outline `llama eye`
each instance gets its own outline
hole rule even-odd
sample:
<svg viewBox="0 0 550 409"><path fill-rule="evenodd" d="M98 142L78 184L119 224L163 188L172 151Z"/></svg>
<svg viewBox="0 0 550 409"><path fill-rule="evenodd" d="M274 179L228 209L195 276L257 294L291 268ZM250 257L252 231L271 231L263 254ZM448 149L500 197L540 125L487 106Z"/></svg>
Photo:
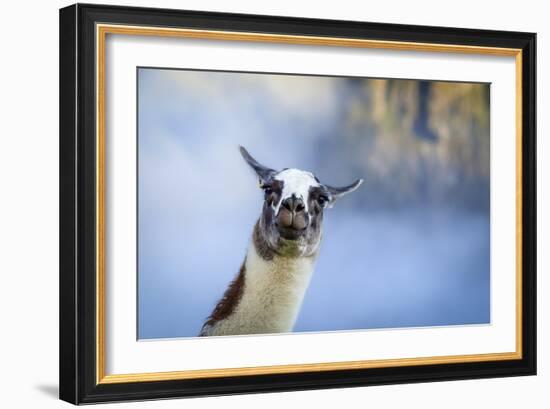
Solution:
<svg viewBox="0 0 550 409"><path fill-rule="evenodd" d="M269 187L265 187L264 190L266 196L268 196L272 194L273 193L273 189Z"/></svg>

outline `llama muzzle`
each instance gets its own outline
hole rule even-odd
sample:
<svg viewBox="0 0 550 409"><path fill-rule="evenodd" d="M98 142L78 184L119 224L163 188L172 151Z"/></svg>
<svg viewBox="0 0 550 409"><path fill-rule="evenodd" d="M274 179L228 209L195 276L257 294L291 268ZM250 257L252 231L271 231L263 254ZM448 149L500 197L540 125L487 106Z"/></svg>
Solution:
<svg viewBox="0 0 550 409"><path fill-rule="evenodd" d="M304 203L302 199L293 195L282 202L282 203L277 216L279 226L286 229L303 230L308 226L308 218L305 209Z"/></svg>

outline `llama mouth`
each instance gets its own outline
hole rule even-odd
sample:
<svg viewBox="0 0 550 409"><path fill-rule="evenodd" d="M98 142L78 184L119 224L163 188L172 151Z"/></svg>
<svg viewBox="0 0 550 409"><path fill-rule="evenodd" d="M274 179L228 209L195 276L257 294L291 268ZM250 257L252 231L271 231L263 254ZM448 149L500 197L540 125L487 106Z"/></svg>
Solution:
<svg viewBox="0 0 550 409"><path fill-rule="evenodd" d="M279 233L281 237L287 240L297 240L301 238L305 235L306 229L297 229L292 227L288 227L278 226Z"/></svg>

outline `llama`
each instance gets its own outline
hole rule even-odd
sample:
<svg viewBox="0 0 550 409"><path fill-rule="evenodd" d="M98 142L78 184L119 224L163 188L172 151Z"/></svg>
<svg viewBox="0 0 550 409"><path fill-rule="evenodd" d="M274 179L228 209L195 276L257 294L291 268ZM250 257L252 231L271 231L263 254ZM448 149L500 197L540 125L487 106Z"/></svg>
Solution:
<svg viewBox="0 0 550 409"><path fill-rule="evenodd" d="M276 333L291 332L296 320L318 256L322 233L323 209L332 207L335 201L358 188L362 182L362 178L347 187L335 188L323 184L310 172L292 168L276 171L260 164L241 145L240 152L244 159L259 177L259 184L264 193L264 201L261 215L255 224L246 256L236 277L231 283L204 324L199 335L206 336Z"/></svg>

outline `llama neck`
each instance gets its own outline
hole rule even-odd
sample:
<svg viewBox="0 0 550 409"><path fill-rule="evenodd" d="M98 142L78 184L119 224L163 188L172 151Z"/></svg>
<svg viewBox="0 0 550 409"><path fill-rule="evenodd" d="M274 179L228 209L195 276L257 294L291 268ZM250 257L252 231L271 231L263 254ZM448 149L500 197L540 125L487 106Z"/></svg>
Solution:
<svg viewBox="0 0 550 409"><path fill-rule="evenodd" d="M225 312L231 311L221 319L208 321L201 335L229 335L291 332L294 325L314 268L316 256L292 258L275 255L267 257L254 238L250 244L245 261L238 276L233 282L216 309L225 302L233 306L225 305Z"/></svg>

